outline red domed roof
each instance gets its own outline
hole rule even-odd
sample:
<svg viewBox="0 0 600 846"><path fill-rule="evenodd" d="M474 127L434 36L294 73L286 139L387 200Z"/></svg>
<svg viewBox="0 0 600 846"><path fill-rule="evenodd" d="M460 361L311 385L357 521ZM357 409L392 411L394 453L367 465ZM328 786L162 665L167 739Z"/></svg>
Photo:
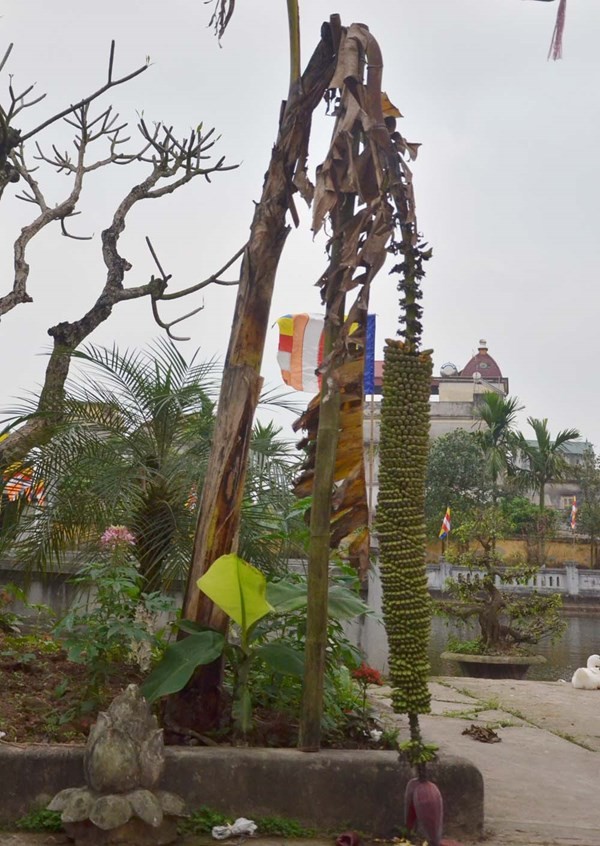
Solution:
<svg viewBox="0 0 600 846"><path fill-rule="evenodd" d="M460 373L460 377L472 377L475 372L479 372L484 380L500 380L503 378L499 367L495 360L488 354L486 340L480 340L477 354L473 356Z"/></svg>

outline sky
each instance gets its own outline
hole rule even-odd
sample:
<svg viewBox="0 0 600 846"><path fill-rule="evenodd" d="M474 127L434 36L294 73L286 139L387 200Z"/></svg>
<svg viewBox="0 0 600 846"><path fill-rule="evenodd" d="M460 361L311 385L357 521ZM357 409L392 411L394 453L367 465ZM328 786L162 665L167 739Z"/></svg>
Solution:
<svg viewBox="0 0 600 846"><path fill-rule="evenodd" d="M321 21L338 11L344 24L365 22L379 42L384 56L384 88L404 116L399 129L408 140L423 143L413 169L419 228L434 250L424 283L424 347L434 348L434 373L448 360L463 368L483 338L525 408L519 423L529 437L526 416L548 417L551 432L573 426L600 449L600 392L597 388L600 299L600 97L600 3L596 0L569 0L562 62L546 61L558 3L515 0L300 0L303 60L318 42ZM126 279L128 285L144 284L156 270L143 240L149 235L176 291L204 279L225 263L244 244L276 134L279 109L288 85L287 21L284 0L241 0L220 46L208 26L212 5L190 0L105 0L100 5L71 0L1 0L0 45L15 45L0 83L4 103L10 74L17 90L36 81L36 93L47 92L46 100L20 115L23 132L103 84L111 38L116 40L115 74L125 74L150 59L149 70L103 97L131 124L133 145L139 113L150 123L163 120L183 136L199 124L217 129L216 153L240 168L214 176L210 184L199 178L170 197L140 205L129 218L120 250L133 266ZM34 299L2 317L0 328L0 411L41 384L49 347L48 326L80 317L94 302L105 280L99 238L118 203L143 172L125 166L92 173L72 231L94 237L90 242L64 239L57 228L48 228L31 242L29 291ZM325 266L324 239L312 237L308 213L302 213L301 227L289 235L277 278L270 323L285 313L321 311L316 281ZM178 328L192 339L181 346L184 354L225 357L236 289L210 287L189 304L175 303L165 314L175 316L203 303L205 309ZM117 305L110 319L93 334L91 342L124 348L144 346L160 335L146 300ZM10 186L0 204L0 292L12 287L12 243L36 209L15 199L19 186ZM384 270L373 283L370 308L378 315L376 357L382 357L384 340L396 334L398 313L396 285ZM324 156L333 124L323 108L315 114L310 163L312 171ZM278 335L275 325L268 332L262 373L269 388L283 387L276 360ZM67 180L42 167L37 175L50 203L61 202ZM71 144L65 125L48 128L38 138L43 149Z"/></svg>

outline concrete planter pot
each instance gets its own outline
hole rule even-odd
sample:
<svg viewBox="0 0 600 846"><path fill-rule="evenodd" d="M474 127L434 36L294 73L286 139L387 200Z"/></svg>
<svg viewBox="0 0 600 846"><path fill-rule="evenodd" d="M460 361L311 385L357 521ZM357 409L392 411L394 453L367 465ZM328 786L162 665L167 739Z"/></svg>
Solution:
<svg viewBox="0 0 600 846"><path fill-rule="evenodd" d="M507 679L523 679L531 666L546 663L546 658L540 655L523 656L511 655L478 655L447 652L443 652L440 657L444 660L457 662L463 676L474 678Z"/></svg>

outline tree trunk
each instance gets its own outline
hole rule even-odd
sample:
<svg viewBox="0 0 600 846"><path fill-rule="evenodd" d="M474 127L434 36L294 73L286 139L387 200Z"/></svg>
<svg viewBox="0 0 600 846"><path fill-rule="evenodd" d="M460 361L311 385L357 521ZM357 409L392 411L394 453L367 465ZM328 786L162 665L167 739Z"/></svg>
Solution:
<svg viewBox="0 0 600 846"><path fill-rule="evenodd" d="M7 439L0 444L0 467L9 465L22 458L34 447L47 443L53 435L55 426L63 419L65 384L68 376L72 353L112 312L112 304L102 304L98 301L81 319L71 323L63 322L51 327L47 332L53 339L53 348L45 371L44 382L35 414L21 426L10 433Z"/></svg>
<svg viewBox="0 0 600 846"><path fill-rule="evenodd" d="M538 542L538 565L541 567L545 567L546 550L545 538L546 530L546 522L544 513L545 509L545 482L543 482L540 487L539 495L540 501L540 518Z"/></svg>
<svg viewBox="0 0 600 846"><path fill-rule="evenodd" d="M299 747L305 751L318 751L320 747L326 650L327 642L329 562L330 555L331 507L335 461L339 432L340 410L340 392L333 376L334 367L332 363L324 374L319 416L313 495L310 516L310 537L307 588L308 598L306 628L305 666L303 688L303 697L299 741ZM327 325L327 334L330 338L335 330L330 321Z"/></svg>
<svg viewBox="0 0 600 846"><path fill-rule="evenodd" d="M504 598L491 579L486 579L484 584L488 594L487 600L479 615L479 622L483 640L485 645L493 649L497 649L500 643L501 635L500 614L505 605Z"/></svg>
<svg viewBox="0 0 600 846"><path fill-rule="evenodd" d="M322 99L335 70L336 50L332 36L333 26L324 24L321 40L300 80L291 88L289 98L282 112L278 137L274 146L260 201L256 206L248 243L242 263L241 275L215 425L215 432L201 498L193 555L183 605L183 617L226 632L228 623L226 615L198 590L197 581L220 555L235 551L236 546L252 425L261 387L260 372L276 270L289 229L286 223L286 213L293 208L294 177L304 170L313 111ZM190 686L191 699L197 691L201 696L194 709L202 718L203 727L219 724L219 692L223 662L217 661L198 671ZM179 724L194 728L193 715L188 713L190 695L179 694L168 702L167 717Z"/></svg>
<svg viewBox="0 0 600 846"><path fill-rule="evenodd" d="M328 619L328 592L332 496L340 423L340 388L335 371L340 362L339 355L332 355L322 379L312 502L310 514L310 537L307 588L308 597L303 698L299 738L299 747L305 751L318 751L320 747ZM346 297L331 286L327 295L325 326L325 354L332 354L344 320ZM341 204L332 238L332 266L338 264L343 251L344 227L353 217L355 196L348 193Z"/></svg>

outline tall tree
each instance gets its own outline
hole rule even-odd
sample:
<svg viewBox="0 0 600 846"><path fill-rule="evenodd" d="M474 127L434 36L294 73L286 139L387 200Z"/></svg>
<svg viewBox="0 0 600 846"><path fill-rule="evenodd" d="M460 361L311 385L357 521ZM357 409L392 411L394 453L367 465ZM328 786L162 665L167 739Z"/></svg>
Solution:
<svg viewBox="0 0 600 846"><path fill-rule="evenodd" d="M492 485L485 458L479 439L475 433L461 429L457 429L432 441L429 449L427 471L425 506L428 534L436 538L446 507L451 506L453 530L476 509L492 500Z"/></svg>
<svg viewBox="0 0 600 846"><path fill-rule="evenodd" d="M546 529L544 519L546 485L553 481L559 481L565 478L571 469L565 457L565 445L581 437L577 429L567 429L559 431L553 440L549 431L547 418L541 419L529 417L527 421L534 431L535 441L527 440L522 433L518 434L516 445L524 458L526 466L519 469L517 475L525 488L535 492L539 498L540 522L538 532L539 563L544 565L545 557Z"/></svg>
<svg viewBox="0 0 600 846"><path fill-rule="evenodd" d="M528 440L519 432L516 443L526 462L526 466L520 469L519 474L525 487L538 494L540 513L545 509L545 495L546 485L553 481L559 481L565 478L571 468L565 457L565 445L580 438L580 432L576 429L567 429L559 431L553 440L548 428L548 420L529 417L527 421L534 431L535 440Z"/></svg>
<svg viewBox="0 0 600 846"><path fill-rule="evenodd" d="M278 136L273 149L260 200L256 205L241 269L239 286L217 411L215 432L208 464L207 481L203 488L194 548L183 605L183 616L222 631L227 631L228 620L225 613L200 592L196 582L219 556L236 550L252 423L262 383L260 373L276 271L289 229L286 218L289 211L298 223L292 194L307 187L306 163L313 112L330 86L340 34L339 20L335 18L322 28L321 39L304 73L291 82L288 98L281 112ZM194 727L217 723L221 706L220 687L223 664L218 660L197 674L186 690L168 702L169 715L176 723Z"/></svg>
<svg viewBox="0 0 600 846"><path fill-rule="evenodd" d="M339 88L332 141L324 163L318 168L313 213L313 230L318 232L327 217L330 223L329 264L319 281L326 310L325 323L326 352L320 398L307 412L307 422L314 427L308 439L311 450L304 474L312 477L312 506L310 512L309 596L303 710L300 729L300 746L306 749L318 749L321 735L322 690L327 640L327 596L330 549L351 527L368 543L362 428L364 352L369 293L372 280L385 263L394 232L394 208L402 220L406 211L406 198L402 191L403 156L407 146L395 128L399 111L386 100L386 113L381 85L383 62L378 42L364 25L355 24L343 30L333 87ZM355 420L358 424L352 446L339 430L348 430ZM352 290L358 291L352 305L347 304Z"/></svg>
<svg viewBox="0 0 600 846"><path fill-rule="evenodd" d="M117 80L113 79L114 41L110 53L106 84L95 93L48 119L33 130L23 135L13 127L14 118L25 108L39 102L39 98L28 103L26 99L31 89L17 95L10 83L8 107L0 107L0 170L7 178L6 185L18 181L24 186L17 198L33 206L34 218L21 229L14 243L12 261L12 286L0 299L0 316L31 303L29 251L33 240L47 227L58 224L63 235L78 240L92 240L81 234L72 235L70 220L78 211L83 191L93 172L103 168L137 164L145 175L141 181L130 188L120 200L101 235L100 251L105 267L104 279L99 279L88 308L78 319L59 322L48 329L52 345L36 412L0 442L0 467L5 467L26 455L31 448L50 437L53 426L60 421L63 411L64 389L73 352L100 325L107 320L118 303L146 297L150 300L157 323L168 331L173 324L164 324L158 311L160 300L185 296L208 284L219 281L219 272L203 282L179 292L165 293L171 277L162 272L139 285L125 286L125 278L132 265L122 253L120 240L132 211L142 202L168 196L201 175L205 177L237 167L225 165L223 156L212 163L208 161L215 143L214 130L196 130L178 139L171 126L158 123L148 127L143 118L138 122L139 146L127 150L127 126L110 107L93 114L93 101L107 90L138 75L146 66ZM74 130L72 148L62 153L53 144L49 153L36 141L33 151L31 139L62 117ZM64 175L68 186L59 202L50 200L41 179L48 169ZM0 65L0 71L8 60L6 54ZM0 194L4 185L0 177Z"/></svg>
<svg viewBox="0 0 600 846"><path fill-rule="evenodd" d="M590 540L590 565L594 568L599 567L600 511L600 459L591 447L585 450L582 461L575 470L576 477L581 489L581 501L578 505L577 522L576 527L577 531L588 535Z"/></svg>
<svg viewBox="0 0 600 846"><path fill-rule="evenodd" d="M503 396L495 392L486 392L481 401L475 408L475 417L486 426L479 430L477 435L486 459L487 468L491 478L493 487L493 498L495 502L498 495L498 481L502 474L508 472L511 468L515 445L515 428L517 413L523 409L516 397L511 398Z"/></svg>

